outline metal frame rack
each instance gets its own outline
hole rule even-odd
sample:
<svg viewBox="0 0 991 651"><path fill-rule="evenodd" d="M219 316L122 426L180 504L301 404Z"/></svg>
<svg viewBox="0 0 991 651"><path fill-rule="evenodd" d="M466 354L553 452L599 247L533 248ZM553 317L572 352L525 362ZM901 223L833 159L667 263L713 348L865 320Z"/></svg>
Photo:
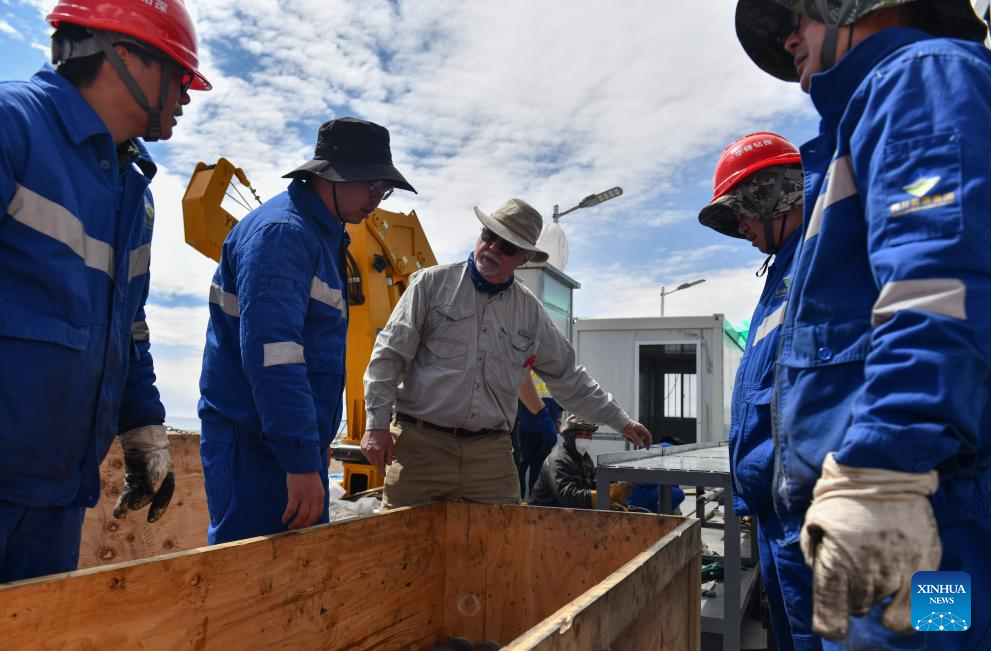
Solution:
<svg viewBox="0 0 991 651"><path fill-rule="evenodd" d="M733 515L732 488L727 444L723 442L672 447L599 455L597 459L597 509L609 509L609 482L621 481L661 485L661 511L671 512L671 485L696 486L696 515L702 522L703 528L723 529L724 535L724 553L722 557L703 555L703 563L718 559L724 563L724 579L715 596L702 598L702 631L722 634L724 651L739 651L742 616L759 578L759 570L756 566L756 532L750 527L741 527L740 519ZM721 501L724 524L714 522L711 513L706 513L702 487L722 489L708 493L712 498ZM741 556L741 540L744 528L749 530L750 554L746 560Z"/></svg>

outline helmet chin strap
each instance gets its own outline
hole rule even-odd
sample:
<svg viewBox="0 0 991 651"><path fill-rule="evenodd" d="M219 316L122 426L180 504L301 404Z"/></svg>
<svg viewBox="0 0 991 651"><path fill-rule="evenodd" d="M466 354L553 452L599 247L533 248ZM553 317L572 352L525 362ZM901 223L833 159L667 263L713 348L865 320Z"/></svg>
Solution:
<svg viewBox="0 0 991 651"><path fill-rule="evenodd" d="M144 139L149 142L158 141L161 137L161 118L162 108L167 97L171 79L176 70L176 66L168 59L164 57L160 58L161 68L161 81L158 104L157 108L151 106L142 90L117 53L110 39L105 32L93 31L93 39L108 60L115 69L136 102L148 115L148 124Z"/></svg>
<svg viewBox="0 0 991 651"><path fill-rule="evenodd" d="M783 236L785 219L782 218L781 234L776 241L773 228L773 222L775 211L780 199L782 185L785 179L785 170L778 170L772 192L772 199L771 204L766 211L761 210L760 204L745 185L740 187L740 193L753 209L761 215L765 238L769 253L762 266L756 273L759 278L766 273L770 260L780 247Z"/></svg>
<svg viewBox="0 0 991 651"><path fill-rule="evenodd" d="M838 29L845 24L852 11L859 5L860 0L843 0L838 12L836 22L829 21L828 0L816 0L816 6L826 26L826 30L820 53L820 65L823 72L830 69L836 62L836 56L838 48Z"/></svg>
<svg viewBox="0 0 991 651"><path fill-rule="evenodd" d="M343 220L339 206L338 201L337 190L336 192L337 183L332 181L331 183L332 189L332 194L335 212L335 215L343 224Z"/></svg>

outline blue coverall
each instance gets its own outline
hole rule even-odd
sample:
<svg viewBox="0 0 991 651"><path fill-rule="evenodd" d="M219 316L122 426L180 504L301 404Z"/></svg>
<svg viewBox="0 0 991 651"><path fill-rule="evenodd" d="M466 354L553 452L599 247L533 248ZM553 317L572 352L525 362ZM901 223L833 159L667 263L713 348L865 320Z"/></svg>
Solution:
<svg viewBox="0 0 991 651"><path fill-rule="evenodd" d="M105 125L73 85L46 65L28 82L0 82L0 201L5 209L0 219L0 438L0 582L76 569L84 510L97 503L100 493L99 467L117 433L164 421L164 410L157 391L143 308L148 295L150 249L155 212L148 186L157 169L140 142L131 140L119 153Z"/></svg>
<svg viewBox="0 0 991 651"><path fill-rule="evenodd" d="M350 240L343 225L302 180L294 180L284 192L250 213L231 231L222 248L222 256L210 290L210 314L200 386L201 452L211 521L207 537L211 544L288 530L281 518L288 502L286 475L319 472L327 490L327 449L342 419L347 317L345 254ZM328 522L327 506L318 522Z"/></svg>
<svg viewBox="0 0 991 651"><path fill-rule="evenodd" d="M799 543L786 544L780 540L781 525L772 506L772 487L774 472L774 450L771 421L771 401L775 359L779 342L780 328L789 296L790 271L801 235L796 231L780 246L768 271L760 299L752 317L747 343L734 383L731 424L729 438L734 510L735 515L751 515L756 517L759 559L775 641L780 651L821 649L821 640L812 631L811 573L805 565Z"/></svg>
<svg viewBox="0 0 991 651"><path fill-rule="evenodd" d="M979 43L934 37L912 28L886 29L863 40L829 70L812 78L810 95L822 118L820 135L801 147L805 176L805 218L803 240L794 270L775 377L776 505L786 544L796 542L824 456L834 450L839 464L917 473L939 471L939 489L931 498L943 549L941 570L965 570L972 578L972 628L966 632L895 635L880 625L880 605L863 618L851 620L851 634L845 644L824 643L826 648L991 648L991 570L980 552L991 539L991 216L991 53Z"/></svg>

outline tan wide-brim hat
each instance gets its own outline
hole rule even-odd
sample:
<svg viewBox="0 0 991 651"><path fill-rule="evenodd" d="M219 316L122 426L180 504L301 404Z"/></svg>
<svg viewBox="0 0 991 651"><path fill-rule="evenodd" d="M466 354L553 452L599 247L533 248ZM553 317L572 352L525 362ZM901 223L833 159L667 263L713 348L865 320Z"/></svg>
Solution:
<svg viewBox="0 0 991 651"><path fill-rule="evenodd" d="M549 258L548 254L537 247L536 242L542 230L542 218L539 212L526 202L517 198L512 198L507 201L495 211L490 214L483 213L478 207L474 208L476 215L482 224L504 240L532 253L530 260L536 262L544 262Z"/></svg>

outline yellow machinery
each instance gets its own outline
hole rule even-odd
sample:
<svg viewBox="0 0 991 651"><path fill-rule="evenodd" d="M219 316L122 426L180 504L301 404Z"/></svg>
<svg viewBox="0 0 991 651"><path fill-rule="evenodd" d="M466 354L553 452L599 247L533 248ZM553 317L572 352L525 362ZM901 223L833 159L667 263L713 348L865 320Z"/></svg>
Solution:
<svg viewBox="0 0 991 651"><path fill-rule="evenodd" d="M386 323L393 309L409 282L409 276L416 270L438 264L414 210L407 214L376 209L363 223L345 225L352 241L347 258L349 309L347 344L346 407L347 433L333 448L334 458L344 463L344 488L351 494L380 486L383 479L377 469L366 464L359 447L365 427L364 394L362 380L376 336ZM215 165L197 163L182 200L186 242L205 255L219 262L223 241L238 220L222 207L222 203L234 178L249 189L259 203L259 199L243 171L221 157Z"/></svg>

